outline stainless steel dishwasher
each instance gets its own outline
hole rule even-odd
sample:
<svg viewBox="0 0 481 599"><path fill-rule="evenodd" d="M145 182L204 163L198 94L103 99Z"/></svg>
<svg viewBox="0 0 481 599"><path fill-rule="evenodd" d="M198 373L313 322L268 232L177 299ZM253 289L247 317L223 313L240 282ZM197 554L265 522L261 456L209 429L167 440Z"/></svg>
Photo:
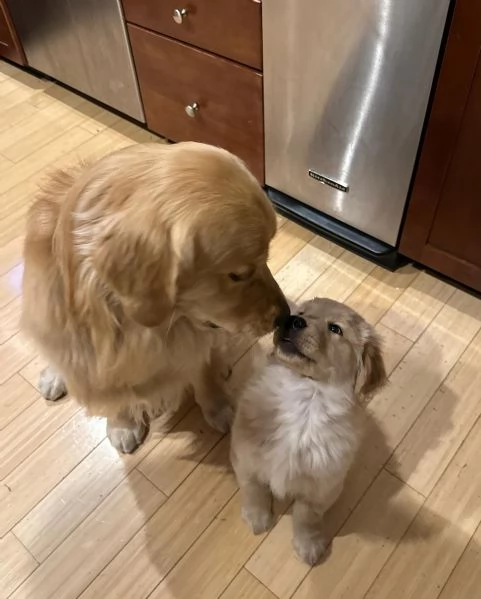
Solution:
<svg viewBox="0 0 481 599"><path fill-rule="evenodd" d="M449 0L277 0L263 0L264 80L265 102L266 180L269 194L282 211L313 228L388 265L397 256L395 251L449 9Z"/></svg>
<svg viewBox="0 0 481 599"><path fill-rule="evenodd" d="M140 121L145 121L128 39L119 0L9 0L8 4L26 55L29 66L115 109Z"/></svg>

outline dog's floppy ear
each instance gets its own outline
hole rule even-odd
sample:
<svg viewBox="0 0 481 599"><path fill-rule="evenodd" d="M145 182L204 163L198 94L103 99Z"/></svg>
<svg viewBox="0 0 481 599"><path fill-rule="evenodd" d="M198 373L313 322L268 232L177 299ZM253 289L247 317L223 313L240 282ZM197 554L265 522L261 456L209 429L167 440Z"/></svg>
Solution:
<svg viewBox="0 0 481 599"><path fill-rule="evenodd" d="M360 377L360 394L363 396L368 396L372 394L382 387L387 381L385 366L382 354L381 345L381 339L369 325L366 334L366 339L362 353L362 361Z"/></svg>
<svg viewBox="0 0 481 599"><path fill-rule="evenodd" d="M172 248L170 237L167 231L156 231L155 238L131 226L128 230L119 227L110 229L103 237L95 253L94 261L96 270L104 281L117 295L126 314L141 325L148 327L160 326L170 315L174 307L176 293L179 261Z"/></svg>

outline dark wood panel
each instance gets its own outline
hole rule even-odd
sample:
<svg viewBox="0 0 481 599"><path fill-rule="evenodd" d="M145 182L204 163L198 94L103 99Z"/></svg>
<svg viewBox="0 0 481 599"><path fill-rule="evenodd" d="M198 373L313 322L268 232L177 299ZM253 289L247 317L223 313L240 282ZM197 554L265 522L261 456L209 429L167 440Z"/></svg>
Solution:
<svg viewBox="0 0 481 599"><path fill-rule="evenodd" d="M25 57L22 46L19 40L13 24L9 10L4 0L0 0L0 56L8 59L19 64L25 65L26 63Z"/></svg>
<svg viewBox="0 0 481 599"><path fill-rule="evenodd" d="M258 69L262 67L261 4L252 0L193 0L183 3L176 0L123 0L125 16L127 21L155 31L237 61ZM179 25L175 22L173 16L174 11L185 9L186 14Z"/></svg>
<svg viewBox="0 0 481 599"><path fill-rule="evenodd" d="M429 120L400 243L401 252L417 261L481 292L481 45L481 3L474 3L469 0L457 0Z"/></svg>
<svg viewBox="0 0 481 599"><path fill-rule="evenodd" d="M263 120L262 99L262 75L248 68L129 24L128 28L148 126L152 130L174 141L192 140L224 147L242 158L262 183L264 176ZM193 119L188 116L185 108L195 102L199 107Z"/></svg>
<svg viewBox="0 0 481 599"><path fill-rule="evenodd" d="M462 125L439 200L436 214L429 237L429 244L457 257L481 267L481 60L478 59L477 69L465 111Z"/></svg>

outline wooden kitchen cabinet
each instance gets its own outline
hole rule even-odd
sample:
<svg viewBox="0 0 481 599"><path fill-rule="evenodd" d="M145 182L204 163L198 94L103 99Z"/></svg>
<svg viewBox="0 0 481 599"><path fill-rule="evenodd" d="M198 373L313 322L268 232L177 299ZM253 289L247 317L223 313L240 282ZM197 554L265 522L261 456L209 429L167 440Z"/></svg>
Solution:
<svg viewBox="0 0 481 599"><path fill-rule="evenodd" d="M0 57L6 58L12 61L22 65L26 64L25 56L21 44L19 40L8 8L5 0L0 0Z"/></svg>
<svg viewBox="0 0 481 599"><path fill-rule="evenodd" d="M262 78L260 74L246 67L135 26L129 25L128 30L134 56L146 118L149 128L172 140L190 140L221 146L244 159L259 180L263 178L263 135ZM189 117L189 105L193 109Z"/></svg>
<svg viewBox="0 0 481 599"><path fill-rule="evenodd" d="M458 0L456 4L420 157L400 244L401 253L461 283L481 292L481 3L468 0Z"/></svg>
<svg viewBox="0 0 481 599"><path fill-rule="evenodd" d="M251 0L192 0L184 5L168 0L122 0L134 60L148 129L173 141L196 141L222 147L241 157L263 185L264 181L263 79L262 74L261 3Z"/></svg>
<svg viewBox="0 0 481 599"><path fill-rule="evenodd" d="M262 69L261 4L250 0L192 0L183 4L177 0L123 0L125 17L128 22L146 28L257 69Z"/></svg>

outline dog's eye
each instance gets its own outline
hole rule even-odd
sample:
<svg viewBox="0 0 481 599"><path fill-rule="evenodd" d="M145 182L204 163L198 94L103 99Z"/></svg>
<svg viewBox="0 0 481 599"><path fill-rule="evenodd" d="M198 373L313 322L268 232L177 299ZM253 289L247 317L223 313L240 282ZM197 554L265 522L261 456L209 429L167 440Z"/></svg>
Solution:
<svg viewBox="0 0 481 599"><path fill-rule="evenodd" d="M328 330L334 334L342 336L343 334L343 332L340 326L334 323L328 323Z"/></svg>
<svg viewBox="0 0 481 599"><path fill-rule="evenodd" d="M237 282L245 281L249 279L252 276L254 269L250 269L242 272L232 272L228 274L229 277L232 281Z"/></svg>

